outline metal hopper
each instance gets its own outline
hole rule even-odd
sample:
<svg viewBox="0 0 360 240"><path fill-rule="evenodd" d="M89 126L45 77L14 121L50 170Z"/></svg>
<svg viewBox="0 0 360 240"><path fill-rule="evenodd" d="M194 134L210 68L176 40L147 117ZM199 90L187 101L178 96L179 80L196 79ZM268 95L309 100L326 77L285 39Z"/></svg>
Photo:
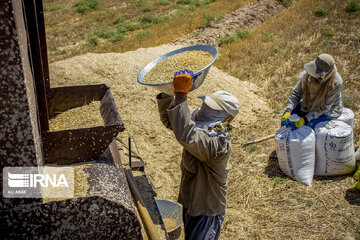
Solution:
<svg viewBox="0 0 360 240"><path fill-rule="evenodd" d="M63 164L98 159L101 154L107 149L109 145L120 132L125 130L122 120L117 110L109 87L103 83L99 85L71 86L71 87L52 88L48 89L46 97L47 97L48 109L49 118L53 117L57 112L62 112L72 108L81 106L89 103L95 100L101 101L99 110L104 121L104 126L96 126L89 128L84 128L60 131L47 131L42 133L44 154L46 163L50 163Z"/></svg>

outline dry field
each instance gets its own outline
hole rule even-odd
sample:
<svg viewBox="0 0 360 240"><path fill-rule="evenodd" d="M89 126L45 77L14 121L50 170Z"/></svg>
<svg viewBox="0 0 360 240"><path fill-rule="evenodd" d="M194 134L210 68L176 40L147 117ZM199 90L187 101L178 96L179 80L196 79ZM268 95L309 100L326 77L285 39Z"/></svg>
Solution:
<svg viewBox="0 0 360 240"><path fill-rule="evenodd" d="M317 54L324 52L333 55L345 83L343 90L343 104L355 112L354 133L354 144L359 145L360 125L360 13L346 11L347 0L297 0L288 8L281 11L276 15L251 28L245 38L240 37L218 47L220 55L203 86L189 95L191 108L195 108L201 102L195 97L221 88L233 93L240 99L241 113L234 121L234 129L231 136L235 141L245 142L274 133L279 128L281 115L291 89L296 83L296 77L302 70L303 64L315 58ZM98 45L85 44L71 49L71 41L78 42L84 41L94 28L108 26L109 19L102 25L95 21L96 14L111 8L111 1L107 0L95 10L83 15L77 13L71 18L61 11L72 11L72 1L47 0L44 5L64 5L63 9L45 12L50 62L50 77L52 86L105 83L111 87L116 104L127 128L122 137L133 136L146 163L146 171L155 188L159 198L176 200L180 175L179 168L181 149L170 132L163 128L157 116L155 98L156 90L142 86L136 82L136 75L148 62L163 54L180 47L173 44L162 45L184 36L203 24L203 11L212 11L217 18L232 11L250 1L217 0L206 5L197 7L194 11L149 27L151 34L144 39L136 37L141 28L129 33L119 42L111 42L99 38ZM269 155L275 148L273 139L246 147L234 145L228 184L227 212L220 239L360 239L360 192L352 188L351 175L322 178L315 178L311 187L307 187L288 178L281 173L276 162ZM174 0L168 5L162 5L157 1L147 1L157 14L179 10ZM124 8L119 14L128 13L139 1L120 1ZM54 35L50 21L58 21L59 30L69 29L69 35L63 37L61 31ZM192 14L194 20L190 25L187 14ZM60 45L52 52L51 46L55 43ZM65 49L67 53L63 54L58 49ZM137 14L143 14L141 7ZM60 10L58 18L54 14ZM184 22L182 27L177 21ZM95 52L76 56L86 52ZM156 4L163 6L158 9Z"/></svg>
<svg viewBox="0 0 360 240"><path fill-rule="evenodd" d="M253 0L245 0L241 1L225 0L218 1L210 0L124 0L120 1L108 0L43 0L44 9L49 59L51 61L59 60L89 52L96 52L100 53L113 52L122 52L136 49L142 47L151 47L168 43L185 34L204 25L221 19L224 14L231 12ZM99 2L96 7L84 13L77 12L76 2Z"/></svg>

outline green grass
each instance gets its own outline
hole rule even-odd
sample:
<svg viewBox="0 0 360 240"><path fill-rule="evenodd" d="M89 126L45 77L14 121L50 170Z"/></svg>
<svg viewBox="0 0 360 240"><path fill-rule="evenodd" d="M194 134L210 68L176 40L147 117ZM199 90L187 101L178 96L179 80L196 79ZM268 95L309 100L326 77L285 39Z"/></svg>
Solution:
<svg viewBox="0 0 360 240"><path fill-rule="evenodd" d="M123 32L119 29L109 28L105 28L107 29L102 29L98 30L93 33L96 37L106 39L110 42L116 42L121 41L124 37L124 32Z"/></svg>
<svg viewBox="0 0 360 240"><path fill-rule="evenodd" d="M191 4L192 0L177 0L176 3L176 4L180 4L185 5Z"/></svg>
<svg viewBox="0 0 360 240"><path fill-rule="evenodd" d="M136 39L138 39L146 37L150 35L151 33L151 31L140 31L136 33Z"/></svg>
<svg viewBox="0 0 360 240"><path fill-rule="evenodd" d="M120 41L124 38L124 34L118 31L116 31L116 33L112 35L109 39L110 42L116 42Z"/></svg>
<svg viewBox="0 0 360 240"><path fill-rule="evenodd" d="M248 30L237 30L236 33L237 38L239 39L243 39L249 36L250 35L250 31Z"/></svg>
<svg viewBox="0 0 360 240"><path fill-rule="evenodd" d="M215 2L215 0L201 0L203 1L199 0L177 0L176 3L176 4L185 5L190 5L195 7L207 5L213 2Z"/></svg>
<svg viewBox="0 0 360 240"><path fill-rule="evenodd" d="M139 0L136 2L136 6L143 7L145 7L147 5L147 1L145 0Z"/></svg>
<svg viewBox="0 0 360 240"><path fill-rule="evenodd" d="M92 36L88 38L88 43L89 43L93 45L98 45L99 43L99 38L96 36Z"/></svg>
<svg viewBox="0 0 360 240"><path fill-rule="evenodd" d="M219 23L220 21L224 19L224 15L223 15L219 16L219 17L215 19L215 23Z"/></svg>
<svg viewBox="0 0 360 240"><path fill-rule="evenodd" d="M117 24L125 22L127 20L123 17L119 16L120 17L116 17L113 21L112 24L116 25Z"/></svg>
<svg viewBox="0 0 360 240"><path fill-rule="evenodd" d="M115 12L114 10L110 10L108 9L104 11L97 11L93 12L91 18L95 21L100 23L100 24L105 22L106 21L108 20L106 19L112 18Z"/></svg>
<svg viewBox="0 0 360 240"><path fill-rule="evenodd" d="M171 4L171 2L166 0L159 0L156 2L160 5L167 5Z"/></svg>
<svg viewBox="0 0 360 240"><path fill-rule="evenodd" d="M314 14L317 16L322 17L327 15L329 11L327 8L324 8L318 7L314 10Z"/></svg>
<svg viewBox="0 0 360 240"><path fill-rule="evenodd" d="M219 38L219 44L220 46L226 44L232 43L236 41L237 39L238 38L234 35L230 35L228 36L227 36Z"/></svg>
<svg viewBox="0 0 360 240"><path fill-rule="evenodd" d="M116 34L116 29L110 28L106 28L108 29L101 29L94 32L95 35L100 38L108 39L112 37L112 36Z"/></svg>
<svg viewBox="0 0 360 240"><path fill-rule="evenodd" d="M142 24L157 24L165 21L169 19L169 17L164 15L159 15L155 16L148 14L141 16L140 19L139 19Z"/></svg>
<svg viewBox="0 0 360 240"><path fill-rule="evenodd" d="M293 1L291 0L280 0L281 3L287 8L288 8L292 5Z"/></svg>
<svg viewBox="0 0 360 240"><path fill-rule="evenodd" d="M360 2L357 0L351 0L349 1L348 2L346 7L346 11L349 12L359 12L360 10Z"/></svg>
<svg viewBox="0 0 360 240"><path fill-rule="evenodd" d="M133 31L140 28L141 27L140 23L127 21L125 18L120 16L120 17L115 18L112 22L112 25L116 25L119 32L125 33L129 31Z"/></svg>
<svg viewBox="0 0 360 240"><path fill-rule="evenodd" d="M202 0L202 5L207 5L211 3L217 1L215 0L204 0L203 2Z"/></svg>
<svg viewBox="0 0 360 240"><path fill-rule="evenodd" d="M89 11L95 9L100 5L100 1L98 0L77 0L73 5L73 7L75 7L76 12L80 13L85 14Z"/></svg>
<svg viewBox="0 0 360 240"><path fill-rule="evenodd" d="M330 27L327 27L323 29L323 32L326 36L331 37L335 35L335 30L334 29Z"/></svg>
<svg viewBox="0 0 360 240"><path fill-rule="evenodd" d="M50 12L58 10L62 8L61 6L51 5L44 5L43 8L44 11L46 11Z"/></svg>
<svg viewBox="0 0 360 240"><path fill-rule="evenodd" d="M244 39L250 35L250 31L248 30L237 30L235 34L234 34L219 38L219 44L220 46L226 44L232 43L238 40L239 39Z"/></svg>
<svg viewBox="0 0 360 240"><path fill-rule="evenodd" d="M215 20L215 16L213 14L205 13L204 12L203 17L204 21L203 19L203 25L206 26L210 25L213 20Z"/></svg>
<svg viewBox="0 0 360 240"><path fill-rule="evenodd" d="M248 148L249 153L251 153L255 152L258 148L258 146L254 144L246 146L247 150Z"/></svg>
<svg viewBox="0 0 360 240"><path fill-rule="evenodd" d="M152 12L153 10L154 9L150 6L145 6L143 7L142 8L142 12L146 13L147 12Z"/></svg>
<svg viewBox="0 0 360 240"><path fill-rule="evenodd" d="M140 28L141 27L139 23L135 23L126 21L124 22L123 22L119 24L118 25L118 30L123 33L127 32L128 31L133 31Z"/></svg>

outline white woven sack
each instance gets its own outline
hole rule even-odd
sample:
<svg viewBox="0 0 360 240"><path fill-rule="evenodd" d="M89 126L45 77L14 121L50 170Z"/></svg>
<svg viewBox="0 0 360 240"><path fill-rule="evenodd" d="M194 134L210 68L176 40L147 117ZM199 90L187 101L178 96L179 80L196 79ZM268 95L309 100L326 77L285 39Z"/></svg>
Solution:
<svg viewBox="0 0 360 240"><path fill-rule="evenodd" d="M343 108L343 110L342 114L336 119L342 121L346 123L352 127L353 127L354 119L354 113L351 109L347 108Z"/></svg>
<svg viewBox="0 0 360 240"><path fill-rule="evenodd" d="M280 168L284 174L308 186L311 186L314 174L315 162L315 134L312 128L303 125L296 129L292 129L289 127L283 127L277 131L275 136L276 150Z"/></svg>
<svg viewBox="0 0 360 240"><path fill-rule="evenodd" d="M314 128L316 136L316 158L315 175L320 176L331 176L342 175L350 173L355 170L356 165L355 158L353 140L353 132L351 126L341 121L337 120L333 120L331 121L326 121L318 123Z"/></svg>

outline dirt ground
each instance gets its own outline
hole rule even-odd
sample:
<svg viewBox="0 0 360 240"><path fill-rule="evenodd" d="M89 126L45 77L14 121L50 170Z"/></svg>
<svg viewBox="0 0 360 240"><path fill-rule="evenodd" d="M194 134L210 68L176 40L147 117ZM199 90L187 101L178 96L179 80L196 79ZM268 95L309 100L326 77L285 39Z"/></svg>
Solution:
<svg viewBox="0 0 360 240"><path fill-rule="evenodd" d="M265 0L263 1L257 1L246 5L226 15L222 18L207 26L204 26L199 29L195 30L184 37L173 41L174 44L194 45L197 44L209 44L215 46L219 45L218 39L232 34L237 30L251 29L266 20L274 16L284 9L284 5L279 2L281 1Z"/></svg>

